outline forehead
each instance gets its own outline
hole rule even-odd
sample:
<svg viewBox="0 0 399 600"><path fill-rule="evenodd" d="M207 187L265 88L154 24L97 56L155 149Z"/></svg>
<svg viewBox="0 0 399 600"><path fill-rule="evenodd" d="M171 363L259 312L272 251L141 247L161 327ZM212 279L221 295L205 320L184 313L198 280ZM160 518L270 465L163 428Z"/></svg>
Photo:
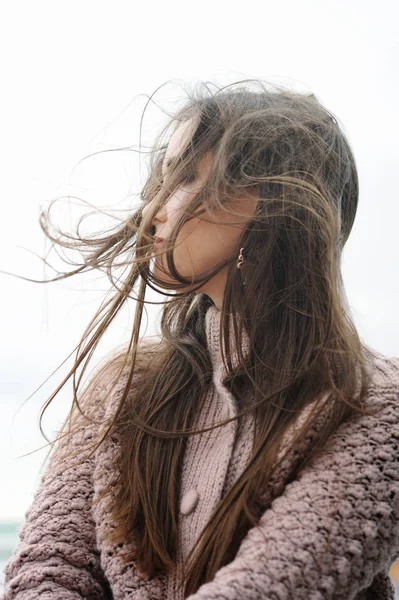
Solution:
<svg viewBox="0 0 399 600"><path fill-rule="evenodd" d="M166 170L168 162L177 156L181 151L184 147L186 142L190 139L190 131L193 124L192 119L190 119L180 124L176 131L172 135L168 144L163 163L163 170Z"/></svg>

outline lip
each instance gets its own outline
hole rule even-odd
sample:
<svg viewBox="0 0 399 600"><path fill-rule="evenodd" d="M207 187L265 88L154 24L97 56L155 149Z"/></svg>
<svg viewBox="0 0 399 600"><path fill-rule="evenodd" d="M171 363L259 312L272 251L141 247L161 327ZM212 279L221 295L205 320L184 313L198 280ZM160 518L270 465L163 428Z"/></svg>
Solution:
<svg viewBox="0 0 399 600"><path fill-rule="evenodd" d="M156 237L156 236L152 239L154 240L153 249L154 251L163 250L164 246L164 238Z"/></svg>
<svg viewBox="0 0 399 600"><path fill-rule="evenodd" d="M154 239L154 244L158 246L159 245L163 243L164 242L164 238L158 237L159 236L154 236L153 241Z"/></svg>

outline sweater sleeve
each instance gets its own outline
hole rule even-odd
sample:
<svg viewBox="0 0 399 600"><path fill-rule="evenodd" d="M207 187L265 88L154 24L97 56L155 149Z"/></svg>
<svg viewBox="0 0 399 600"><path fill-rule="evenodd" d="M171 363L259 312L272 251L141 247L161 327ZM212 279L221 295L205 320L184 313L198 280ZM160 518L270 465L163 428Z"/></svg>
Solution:
<svg viewBox="0 0 399 600"><path fill-rule="evenodd" d="M353 419L342 424L330 438L322 454L309 463L272 503L262 516L256 527L251 528L243 540L233 561L219 569L212 581L202 585L188 600L285 600L289 598L300 600L353 599L382 575L386 575L389 567L399 555L399 392L392 387L379 391L383 400L383 411L377 416L358 415Z"/></svg>
<svg viewBox="0 0 399 600"><path fill-rule="evenodd" d="M99 551L96 546L95 526L91 512L91 503L93 495L93 482L92 477L95 454L78 464L90 451L78 452L87 444L89 449L95 442L94 433L99 426L86 420L70 437L68 444L67 436L57 442L45 472L42 476L32 504L25 514L25 521L19 533L20 541L4 570L4 590L1 600L75 600L83 598L89 600L105 600L112 597L109 584L101 568ZM97 385L91 396L97 405L106 390L103 385ZM86 407L84 393L79 402L84 414L92 414ZM77 455L74 459L65 458L65 449ZM93 418L98 418L99 411Z"/></svg>

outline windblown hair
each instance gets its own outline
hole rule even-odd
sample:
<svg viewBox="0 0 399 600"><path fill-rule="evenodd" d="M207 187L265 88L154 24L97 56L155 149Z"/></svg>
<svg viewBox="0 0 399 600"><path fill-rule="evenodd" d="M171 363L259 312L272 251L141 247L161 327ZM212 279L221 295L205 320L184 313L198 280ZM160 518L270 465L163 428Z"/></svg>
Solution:
<svg viewBox="0 0 399 600"><path fill-rule="evenodd" d="M134 540L133 550L125 555L126 564L133 560L142 574L149 577L175 570L178 530L180 473L187 437L210 429L193 429L198 402L212 383L212 366L206 342L205 315L213 300L197 289L228 265L221 315L222 348L227 376L223 382L242 408L236 418L252 411L256 420L252 457L247 467L216 508L189 557L184 580L185 598L214 577L218 570L233 559L243 538L274 499L269 483L278 464L277 455L283 435L305 407L314 402L314 409L287 449L287 454L299 447L322 410L325 417L317 440L295 461L287 479L293 481L303 466L320 452L331 434L355 413L376 414L365 408L365 395L372 381L367 358L371 350L361 341L351 318L341 273L341 256L355 219L359 195L358 173L350 144L335 116L312 94L296 92L250 79L219 88L196 84L187 94L188 100L179 108L159 135L149 155L149 169L137 209L121 225L99 237L56 239L50 235L45 215L41 215L41 227L54 242L69 248L80 248L90 255L69 276L87 270L106 270L115 290L101 321L97 312L82 340L95 331L73 367L74 399L81 415L74 372L88 354L85 368L102 335L129 298L139 278L137 306L129 344L108 362L91 383L93 390L105 373L113 374L115 384L124 372L126 378L120 400L93 452L116 430L120 436L122 457L119 472L101 497L112 494L110 521L116 523L107 541L121 545ZM259 195L256 212L243 230L233 256L196 280L183 278L177 271L172 256L178 232L187 220L230 207L231 201L248 193ZM168 269L175 282L161 312L161 339L146 344L138 339L146 288L160 283L151 272L153 218L180 184L196 171L199 160L211 150L215 156L204 182L194 192L172 234L166 251ZM192 119L193 129L166 179L162 179L161 167L170 134L185 120ZM127 269L118 288L110 275L116 261ZM236 264L241 246L245 248L245 286ZM238 365L232 366L230 336L238 350ZM240 351L245 333L250 341L247 357ZM238 223L246 216L231 211L231 223ZM328 391L328 402L322 406L318 400ZM76 425L71 411L65 424ZM229 419L214 425L221 428Z"/></svg>

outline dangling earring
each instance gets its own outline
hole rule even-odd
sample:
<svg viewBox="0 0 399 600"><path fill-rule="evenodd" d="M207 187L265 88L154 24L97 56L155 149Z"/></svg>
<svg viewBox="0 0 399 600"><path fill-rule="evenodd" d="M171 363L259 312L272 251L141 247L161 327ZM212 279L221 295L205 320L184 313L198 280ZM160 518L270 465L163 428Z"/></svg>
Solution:
<svg viewBox="0 0 399 600"><path fill-rule="evenodd" d="M242 282L245 287L246 284L246 279L244 274L242 271L242 265L244 264L244 260L245 260L242 253L244 249L245 248L241 248L240 251L240 253L238 259L237 265L236 265L238 269L241 269L241 274Z"/></svg>
<svg viewBox="0 0 399 600"><path fill-rule="evenodd" d="M240 253L238 259L237 265L236 265L238 269L241 269L241 275L243 286L247 285L246 284L246 279L245 275L242 270L242 265L244 264L245 260L242 253L244 249L245 248L240 248ZM259 260L260 248L256 248L256 254L257 260Z"/></svg>

